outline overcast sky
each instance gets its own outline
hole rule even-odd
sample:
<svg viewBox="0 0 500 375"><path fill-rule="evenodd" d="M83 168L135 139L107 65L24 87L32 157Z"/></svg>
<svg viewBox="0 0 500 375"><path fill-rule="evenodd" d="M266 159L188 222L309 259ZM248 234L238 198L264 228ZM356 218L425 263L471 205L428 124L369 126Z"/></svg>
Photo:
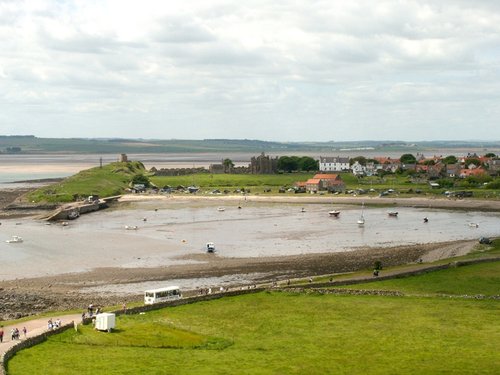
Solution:
<svg viewBox="0 0 500 375"><path fill-rule="evenodd" d="M33 134L40 137L117 137L170 139L241 138L284 141L312 141L381 139L414 140L500 139L500 0L439 1L271 0L130 1L124 0L39 1L0 0L0 134Z"/></svg>

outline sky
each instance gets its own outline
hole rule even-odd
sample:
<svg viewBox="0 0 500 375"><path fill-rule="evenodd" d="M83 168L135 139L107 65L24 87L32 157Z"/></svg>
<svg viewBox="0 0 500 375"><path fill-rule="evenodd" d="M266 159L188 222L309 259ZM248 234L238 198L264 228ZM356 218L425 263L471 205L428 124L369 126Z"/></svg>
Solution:
<svg viewBox="0 0 500 375"><path fill-rule="evenodd" d="M120 0L0 0L0 135L29 134L41 137L110 137L156 139L204 139L211 138L256 139L273 141L436 140L500 140L500 1L494 0L365 0L248 0L242 1L224 0L142 1Z"/></svg>

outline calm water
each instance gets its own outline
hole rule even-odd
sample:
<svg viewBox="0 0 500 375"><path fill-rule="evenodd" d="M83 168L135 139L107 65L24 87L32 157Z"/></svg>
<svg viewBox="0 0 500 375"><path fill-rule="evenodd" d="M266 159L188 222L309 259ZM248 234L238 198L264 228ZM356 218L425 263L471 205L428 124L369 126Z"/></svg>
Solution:
<svg viewBox="0 0 500 375"><path fill-rule="evenodd" d="M364 214L367 223L361 228L356 224L361 208L352 206L338 207L342 212L338 219L329 217L328 212L333 208L318 204L299 205L289 204L269 204L242 202L242 210L237 209L237 204L225 206L225 211L219 213L216 202L204 204L192 202L163 201L134 203L124 209L106 210L83 216L66 227L55 224L49 226L42 222L27 220L3 220L0 229L0 278L4 279L70 272L77 272L99 267L151 267L196 262L185 258L191 254L204 254L206 242L215 242L218 257L258 257L346 251L365 246L389 246L466 239L500 235L500 214L490 213L403 208L399 208L399 218L388 217L386 210L381 208L365 209ZM4 241L17 234L25 239L23 243L9 244ZM138 226L138 230L126 230L124 226ZM479 223L477 228L470 227L468 223ZM429 223L423 224L423 217L429 217ZM307 212L300 212L303 206Z"/></svg>

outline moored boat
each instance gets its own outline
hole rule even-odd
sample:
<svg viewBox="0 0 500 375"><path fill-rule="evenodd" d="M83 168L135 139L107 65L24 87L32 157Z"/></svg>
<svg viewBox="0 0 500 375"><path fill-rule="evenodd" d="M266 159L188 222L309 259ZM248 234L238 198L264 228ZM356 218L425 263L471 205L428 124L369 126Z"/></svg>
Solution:
<svg viewBox="0 0 500 375"><path fill-rule="evenodd" d="M340 211L336 210L331 210L333 211L329 211L329 215L333 217L338 217L340 215Z"/></svg>
<svg viewBox="0 0 500 375"><path fill-rule="evenodd" d="M206 245L206 249L207 253L211 253L215 252L215 246L213 242L208 242Z"/></svg>
<svg viewBox="0 0 500 375"><path fill-rule="evenodd" d="M18 236L12 236L12 238L8 240L6 240L6 243L22 243L23 241L22 237Z"/></svg>
<svg viewBox="0 0 500 375"><path fill-rule="evenodd" d="M364 213L364 203L362 203L361 215L360 216L358 220L357 219L357 224L360 226L364 226L365 222Z"/></svg>
<svg viewBox="0 0 500 375"><path fill-rule="evenodd" d="M398 212L396 211L390 211L386 214L388 214L388 216L392 217L396 217L398 216Z"/></svg>

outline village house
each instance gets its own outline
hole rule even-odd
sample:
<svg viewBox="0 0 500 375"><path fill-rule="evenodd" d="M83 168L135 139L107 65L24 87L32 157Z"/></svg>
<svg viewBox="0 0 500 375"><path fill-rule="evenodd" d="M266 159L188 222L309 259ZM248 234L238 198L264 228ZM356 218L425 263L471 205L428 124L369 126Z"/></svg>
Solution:
<svg viewBox="0 0 500 375"><path fill-rule="evenodd" d="M321 191L336 192L345 190L345 185L339 174L315 174L314 177L306 181L306 191L308 192L315 193Z"/></svg>
<svg viewBox="0 0 500 375"><path fill-rule="evenodd" d="M469 168L461 169L460 172L459 177L461 178L465 178L471 176L487 175L487 171L481 167L477 167L479 168Z"/></svg>
<svg viewBox="0 0 500 375"><path fill-rule="evenodd" d="M362 165L359 161L355 161L351 167L352 173L356 176L362 176L366 175L366 167Z"/></svg>
<svg viewBox="0 0 500 375"><path fill-rule="evenodd" d="M333 157L324 157L320 156L319 163L319 170L322 172L335 172L348 171L350 168L350 161L349 157L339 157L341 156Z"/></svg>
<svg viewBox="0 0 500 375"><path fill-rule="evenodd" d="M388 157L377 157L373 158L380 164L382 170L389 172L394 173L399 169L403 166L402 165L399 159L396 159Z"/></svg>
<svg viewBox="0 0 500 375"><path fill-rule="evenodd" d="M321 190L321 180L316 178L310 178L312 179L308 179L305 183L306 189L306 191L311 193L315 193Z"/></svg>
<svg viewBox="0 0 500 375"><path fill-rule="evenodd" d="M424 165L422 164L417 164L415 168L416 172L424 173L426 174L428 178L438 178L442 176L442 175L445 171L445 165L439 162L435 164Z"/></svg>
<svg viewBox="0 0 500 375"><path fill-rule="evenodd" d="M500 159L492 159L488 161L488 165L489 169L488 170L490 174L491 175L496 176L500 175Z"/></svg>
<svg viewBox="0 0 500 375"><path fill-rule="evenodd" d="M446 176L449 177L453 178L458 177L460 173L461 167L459 164L449 164L447 165L446 166Z"/></svg>
<svg viewBox="0 0 500 375"><path fill-rule="evenodd" d="M376 175L379 171L383 169L383 166L374 162L368 162L364 165L360 164L358 160L356 162L352 164L351 169L352 173L356 176L372 176Z"/></svg>

